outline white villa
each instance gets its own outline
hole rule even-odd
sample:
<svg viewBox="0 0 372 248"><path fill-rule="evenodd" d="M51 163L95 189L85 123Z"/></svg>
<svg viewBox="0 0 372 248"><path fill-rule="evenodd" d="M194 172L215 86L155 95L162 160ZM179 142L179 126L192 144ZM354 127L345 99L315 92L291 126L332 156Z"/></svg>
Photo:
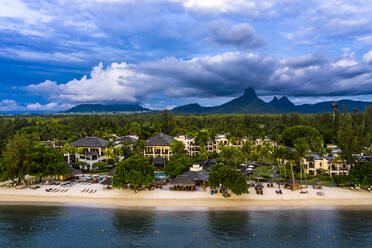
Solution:
<svg viewBox="0 0 372 248"><path fill-rule="evenodd" d="M71 161L71 157L73 157L76 162L84 162L88 165L84 167L86 168L80 168L83 169L93 169L93 165L98 162L106 160L106 158L104 155L108 141L100 138L94 137L86 137L77 140L71 143L70 142L70 146L76 148L76 150L75 154L65 154L65 156L68 156L68 161Z"/></svg>
<svg viewBox="0 0 372 248"><path fill-rule="evenodd" d="M307 174L309 174L315 176L321 171L327 172L330 176L337 175L348 175L350 170L350 166L346 165L343 161L339 160L334 157L326 157L328 156L320 157L319 155L315 154L314 155L306 156L300 160L302 166L303 164L304 166L306 175Z"/></svg>

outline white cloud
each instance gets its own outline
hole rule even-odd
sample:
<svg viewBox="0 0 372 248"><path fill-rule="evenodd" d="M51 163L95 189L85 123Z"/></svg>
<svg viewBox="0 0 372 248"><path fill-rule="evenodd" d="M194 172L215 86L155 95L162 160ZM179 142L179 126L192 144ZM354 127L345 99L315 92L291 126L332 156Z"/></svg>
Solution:
<svg viewBox="0 0 372 248"><path fill-rule="evenodd" d="M182 4L186 9L190 9L196 11L202 11L207 12L212 11L225 13L228 12L238 12L242 13L245 12L252 15L261 15L261 11L267 11L271 9L273 5L273 3L269 1L256 1L249 0L251 1L243 0L201 0L203 1L197 0L181 0ZM267 12L269 14L273 12Z"/></svg>
<svg viewBox="0 0 372 248"><path fill-rule="evenodd" d="M20 106L15 102L17 101L6 99L4 99L0 101L0 111L4 112L11 111L15 111L20 109Z"/></svg>
<svg viewBox="0 0 372 248"><path fill-rule="evenodd" d="M28 23L31 24L35 24L39 22L44 22L49 21L53 19L53 16L48 14L43 13L43 11L39 10L34 10L28 7L23 1L19 0L4 0L0 1L0 17L5 18L3 17L10 18L16 18L24 20Z"/></svg>
<svg viewBox="0 0 372 248"><path fill-rule="evenodd" d="M60 104L53 102L49 103L44 105L39 103L31 103L26 105L25 108L26 110L33 111L50 112L61 111L66 110L73 107L75 105L71 104Z"/></svg>
<svg viewBox="0 0 372 248"><path fill-rule="evenodd" d="M150 82L142 84L140 84L149 78L149 75L137 73L133 70L135 66L124 63L113 63L104 69L101 62L98 66L94 67L89 77L85 76L79 80L75 79L63 84L58 84L55 82L48 80L36 85L33 84L25 87L26 90L38 93L43 94L52 100L81 103L98 102L122 102L135 103L141 100L145 94L159 87Z"/></svg>
<svg viewBox="0 0 372 248"><path fill-rule="evenodd" d="M352 51L351 53L347 51L345 54L344 54L333 63L332 65L340 67L350 67L358 64L358 63L355 58L355 55Z"/></svg>
<svg viewBox="0 0 372 248"><path fill-rule="evenodd" d="M370 51L364 54L363 56L363 60L367 63L372 63L372 50L370 50Z"/></svg>
<svg viewBox="0 0 372 248"><path fill-rule="evenodd" d="M13 111L25 112L29 111L34 112L53 112L66 110L72 107L74 106L71 104L65 103L67 104L61 104L53 102L45 104L35 103L22 104L18 104L15 100L5 99L0 101L0 112L15 112Z"/></svg>

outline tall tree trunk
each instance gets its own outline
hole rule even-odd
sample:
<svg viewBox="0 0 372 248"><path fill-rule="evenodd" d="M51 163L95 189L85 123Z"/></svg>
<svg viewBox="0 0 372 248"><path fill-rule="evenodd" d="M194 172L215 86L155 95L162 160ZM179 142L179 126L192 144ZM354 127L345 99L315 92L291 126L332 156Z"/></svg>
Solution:
<svg viewBox="0 0 372 248"><path fill-rule="evenodd" d="M286 169L286 163L283 164L284 168L284 177L287 178Z"/></svg>
<svg viewBox="0 0 372 248"><path fill-rule="evenodd" d="M301 166L301 162L300 165L300 185L302 189L302 179L303 167Z"/></svg>
<svg viewBox="0 0 372 248"><path fill-rule="evenodd" d="M281 179L282 178L281 167L279 161L278 162L278 166L280 178ZM278 183L280 189L280 179L279 182Z"/></svg>
<svg viewBox="0 0 372 248"><path fill-rule="evenodd" d="M290 163L291 172L292 176L292 191L294 191L294 186L295 180L294 176L293 167L292 163Z"/></svg>

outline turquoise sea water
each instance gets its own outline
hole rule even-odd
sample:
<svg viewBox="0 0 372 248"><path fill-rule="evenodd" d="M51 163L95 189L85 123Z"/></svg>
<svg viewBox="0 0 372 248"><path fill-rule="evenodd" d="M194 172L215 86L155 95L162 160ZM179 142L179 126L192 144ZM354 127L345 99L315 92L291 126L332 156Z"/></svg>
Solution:
<svg viewBox="0 0 372 248"><path fill-rule="evenodd" d="M321 210L307 209L297 209L287 210L273 209L269 210L253 209L241 211L196 211L132 210L116 208L92 208L65 206L61 207L47 206L5 206L0 206L0 247L136 247L225 247L340 247L372 247L372 210L360 210L326 209Z"/></svg>

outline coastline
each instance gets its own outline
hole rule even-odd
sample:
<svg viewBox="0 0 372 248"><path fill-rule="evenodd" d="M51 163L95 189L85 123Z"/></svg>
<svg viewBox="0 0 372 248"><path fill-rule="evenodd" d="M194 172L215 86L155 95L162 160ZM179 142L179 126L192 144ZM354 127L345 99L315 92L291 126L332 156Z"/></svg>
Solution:
<svg viewBox="0 0 372 248"><path fill-rule="evenodd" d="M288 190L283 190L283 195L278 195L274 192L278 188L264 188L264 195L256 195L251 188L250 193L239 196L233 196L229 198L225 198L220 194L212 196L207 192L195 191L197 192L175 192L164 189L151 191L144 191L137 193L127 190L104 190L101 185L92 185L88 187L97 189L97 193L93 194L81 193L81 189L88 186L80 185L75 185L69 189L67 193L53 193L45 192L45 188L50 186L41 186L41 189L33 190L28 188L24 189L16 189L0 188L0 205L39 205L68 206L101 207L108 208L112 207L136 209L157 209L190 210L206 209L215 210L242 210L252 208L309 208L342 207L372 208L372 193L366 192L356 192L346 189L325 187L322 191L326 194L322 197L315 194L320 190L309 189L309 194L301 195L298 191L293 192Z"/></svg>

